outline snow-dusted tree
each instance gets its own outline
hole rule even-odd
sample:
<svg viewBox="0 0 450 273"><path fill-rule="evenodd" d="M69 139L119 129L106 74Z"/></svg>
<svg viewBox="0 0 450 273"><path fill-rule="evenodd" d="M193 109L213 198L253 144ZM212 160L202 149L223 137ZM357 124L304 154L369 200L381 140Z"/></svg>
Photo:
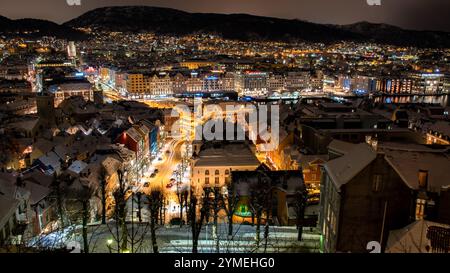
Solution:
<svg viewBox="0 0 450 273"><path fill-rule="evenodd" d="M129 188L127 180L127 171L117 170L118 177L118 181L119 185L118 186L113 193L115 203L114 212L114 216L116 224L116 231L115 238L117 245L117 251L122 252L127 251L128 241L128 228L126 222L127 211L126 206L126 199Z"/></svg>
<svg viewBox="0 0 450 273"><path fill-rule="evenodd" d="M99 186L100 192L102 209L101 222L102 224L106 224L106 209L107 191L106 189L107 185L106 176L107 176L105 167L102 165L100 168L99 176L100 188Z"/></svg>
<svg viewBox="0 0 450 273"><path fill-rule="evenodd" d="M297 239L298 241L302 241L303 228L304 224L304 219L306 204L307 206L308 194L306 188L301 188L296 191L295 196L295 201L296 219L296 223L298 231L298 235Z"/></svg>
<svg viewBox="0 0 450 273"><path fill-rule="evenodd" d="M252 217L256 218L256 233L255 240L258 248L260 244L260 235L261 225L262 219L264 212L270 211L269 207L271 195L271 187L270 180L265 174L261 172L261 175L258 175L258 181L251 186L249 203L249 207L252 213ZM269 216L270 215L266 215L266 224L268 220Z"/></svg>
<svg viewBox="0 0 450 273"><path fill-rule="evenodd" d="M197 196L191 191L189 202L189 216L192 234L192 240L193 244L192 249L192 253L198 253L198 244L200 233L205 221L209 218L210 200L208 197L210 192L210 188L205 188L200 200L198 200ZM197 218L197 211L198 209L200 214Z"/></svg>
<svg viewBox="0 0 450 273"><path fill-rule="evenodd" d="M156 232L158 220L159 215L161 206L162 206L163 196L162 192L158 190L154 190L149 194L148 199L148 204L150 215L150 228L152 245L153 253L157 253L159 252L158 247L156 236Z"/></svg>
<svg viewBox="0 0 450 273"><path fill-rule="evenodd" d="M226 213L228 220L228 236L231 238L233 235L233 216L237 210L237 206L239 201L239 196L236 189L235 185L231 181L231 179L228 179L226 184L226 188L227 190L225 194L220 196L223 199L221 203Z"/></svg>

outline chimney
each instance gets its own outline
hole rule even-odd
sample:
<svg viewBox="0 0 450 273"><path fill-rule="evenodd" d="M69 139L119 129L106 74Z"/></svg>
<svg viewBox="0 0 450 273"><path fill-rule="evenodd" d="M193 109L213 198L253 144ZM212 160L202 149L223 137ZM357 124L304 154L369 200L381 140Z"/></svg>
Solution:
<svg viewBox="0 0 450 273"><path fill-rule="evenodd" d="M419 185L419 189L423 190L427 190L428 186L428 171L426 170L419 170L418 177Z"/></svg>

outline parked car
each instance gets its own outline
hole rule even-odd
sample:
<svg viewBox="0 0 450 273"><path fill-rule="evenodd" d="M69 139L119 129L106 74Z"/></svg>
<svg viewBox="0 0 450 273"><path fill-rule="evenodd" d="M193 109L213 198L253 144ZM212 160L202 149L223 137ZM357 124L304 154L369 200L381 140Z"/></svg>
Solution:
<svg viewBox="0 0 450 273"><path fill-rule="evenodd" d="M143 187L144 186L146 188L147 188L151 185L149 184L151 183L148 182L144 183Z"/></svg>

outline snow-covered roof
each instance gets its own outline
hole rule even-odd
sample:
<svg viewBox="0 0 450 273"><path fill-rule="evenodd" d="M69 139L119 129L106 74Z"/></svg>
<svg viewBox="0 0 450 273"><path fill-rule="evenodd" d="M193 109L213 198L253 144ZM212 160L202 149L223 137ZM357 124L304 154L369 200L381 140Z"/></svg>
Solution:
<svg viewBox="0 0 450 273"><path fill-rule="evenodd" d="M61 159L65 159L66 157L69 153L69 149L66 145L62 144L60 144L54 147L54 151Z"/></svg>
<svg viewBox="0 0 450 273"><path fill-rule="evenodd" d="M419 170L424 170L428 171L428 191L439 192L442 187L450 186L450 174L449 170L450 164L450 158L449 154L441 151L432 152L416 151L392 150L384 149L386 161L391 165L407 185L412 189L419 189L419 183L418 176Z"/></svg>
<svg viewBox="0 0 450 273"><path fill-rule="evenodd" d="M15 185L17 178L13 175L9 173L1 172L0 173L0 196L4 196L6 197L13 198L14 197Z"/></svg>
<svg viewBox="0 0 450 273"><path fill-rule="evenodd" d="M341 187L341 186L347 183L360 172L369 164L376 158L376 152L372 150L370 146L365 143L361 143L359 144L355 144L351 150L344 155L336 159L330 161L325 164L324 165L331 179L335 184L338 191Z"/></svg>
<svg viewBox="0 0 450 273"><path fill-rule="evenodd" d="M54 143L50 141L43 138L38 138L36 142L33 145L33 150L39 150L43 153L47 153L48 152L54 147Z"/></svg>
<svg viewBox="0 0 450 273"><path fill-rule="evenodd" d="M10 123L9 126L13 128L22 129L26 131L30 131L34 129L36 126L39 120L40 119L33 119L31 120L26 120L13 123Z"/></svg>
<svg viewBox="0 0 450 273"><path fill-rule="evenodd" d="M101 163L104 168L105 168L106 172L107 175L109 176L117 172L117 171L121 166L122 165L120 161L117 159L111 156L107 156Z"/></svg>
<svg viewBox="0 0 450 273"><path fill-rule="evenodd" d="M339 140L334 140L329 144L328 149L339 153L343 155L347 153L353 149L354 148L354 144L346 142Z"/></svg>
<svg viewBox="0 0 450 273"><path fill-rule="evenodd" d="M77 174L78 174L84 170L88 165L88 164L82 161L78 160L76 160L69 166L68 170L73 172Z"/></svg>
<svg viewBox="0 0 450 273"><path fill-rule="evenodd" d="M195 167L231 166L254 166L255 170L259 165L260 163L252 151L244 144L230 144L222 147L214 148L213 147L202 150L199 154L199 160L195 163Z"/></svg>
<svg viewBox="0 0 450 273"><path fill-rule="evenodd" d="M321 164L325 163L328 159L328 155L309 155L299 154L298 158L297 156L297 161L299 165L303 168L306 168L310 166L310 165Z"/></svg>
<svg viewBox="0 0 450 273"><path fill-rule="evenodd" d="M25 188L30 194L30 203L33 205L44 199L46 197L47 197L50 192L50 189L47 187L42 186L38 184L29 182L31 183L25 183Z"/></svg>
<svg viewBox="0 0 450 273"><path fill-rule="evenodd" d="M137 142L139 142L142 138L140 134L135 128L131 127L132 128L129 128L126 132L127 135Z"/></svg>
<svg viewBox="0 0 450 273"><path fill-rule="evenodd" d="M5 196L0 195L0 228L2 228L5 224L8 221L15 211L19 203L19 201Z"/></svg>
<svg viewBox="0 0 450 273"><path fill-rule="evenodd" d="M61 166L59 157L56 153L52 152L50 152L45 155L41 156L39 159L40 162L46 166L46 167L51 169L53 171L50 171L51 175L54 171L58 172L59 171Z"/></svg>
<svg viewBox="0 0 450 273"><path fill-rule="evenodd" d="M432 251L431 246L432 246L431 242L428 238L427 234L430 227L434 227L445 228L450 230L450 226L448 225L433 222L424 220L413 222L413 223L401 229L396 230L392 230L389 235L385 252L388 253L428 253Z"/></svg>

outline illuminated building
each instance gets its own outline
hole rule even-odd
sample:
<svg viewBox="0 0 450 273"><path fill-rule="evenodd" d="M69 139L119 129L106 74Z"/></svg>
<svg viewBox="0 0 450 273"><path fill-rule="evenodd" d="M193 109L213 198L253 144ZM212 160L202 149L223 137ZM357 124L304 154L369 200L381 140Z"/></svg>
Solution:
<svg viewBox="0 0 450 273"><path fill-rule="evenodd" d="M165 96L172 95L173 93L172 85L172 81L169 75L168 74L162 75L162 77L155 75L154 76L150 78L147 84L149 85L149 90L151 95L160 96Z"/></svg>
<svg viewBox="0 0 450 273"><path fill-rule="evenodd" d="M351 78L347 75L339 75L338 78L336 87L341 90L345 92L349 92L350 91L351 83Z"/></svg>
<svg viewBox="0 0 450 273"><path fill-rule="evenodd" d="M252 71L247 71L239 76L239 82L237 86L237 91L240 95L245 96L262 96L267 94L268 90L267 85L268 78L268 73L264 72Z"/></svg>
<svg viewBox="0 0 450 273"><path fill-rule="evenodd" d="M222 78L222 89L225 91L235 91L235 74L231 72L227 72Z"/></svg>
<svg viewBox="0 0 450 273"><path fill-rule="evenodd" d="M187 89L186 84L186 80L184 76L180 73L177 73L172 79L172 89L174 94L179 94L185 92Z"/></svg>
<svg viewBox="0 0 450 273"><path fill-rule="evenodd" d="M189 92L199 92L203 91L203 81L201 78L197 77L191 77L187 79L186 80L186 91Z"/></svg>
<svg viewBox="0 0 450 273"><path fill-rule="evenodd" d="M144 79L144 75L142 74L127 74L126 87L127 92L133 94L140 94L145 93L150 90L149 89L148 82Z"/></svg>
<svg viewBox="0 0 450 273"><path fill-rule="evenodd" d="M267 87L270 92L279 92L284 90L285 88L285 77L284 79L283 75L270 75L267 81Z"/></svg>
<svg viewBox="0 0 450 273"><path fill-rule="evenodd" d="M350 89L353 92L357 94L367 94L372 93L376 91L376 83L377 83L376 79L371 77L359 75L351 78Z"/></svg>
<svg viewBox="0 0 450 273"><path fill-rule="evenodd" d="M180 62L180 66L189 68L191 70L196 70L202 67L206 67L210 66L212 67L217 65L217 63L215 62L199 60L192 60L188 61Z"/></svg>
<svg viewBox="0 0 450 273"><path fill-rule="evenodd" d="M67 67L72 67L74 66L73 63L69 62L57 61L50 61L46 62L41 62L34 65L34 67L38 69L47 68Z"/></svg>
<svg viewBox="0 0 450 273"><path fill-rule="evenodd" d="M311 89L314 91L323 91L323 80L324 76L322 71L316 71L315 76L311 77Z"/></svg>
<svg viewBox="0 0 450 273"><path fill-rule="evenodd" d="M448 122L446 121L438 121L428 126L426 134L427 144L448 145L450 145L450 126Z"/></svg>
<svg viewBox="0 0 450 273"><path fill-rule="evenodd" d="M101 80L106 82L110 80L111 79L110 74L110 69L106 67L101 67L99 70L99 76L101 79Z"/></svg>
<svg viewBox="0 0 450 273"><path fill-rule="evenodd" d="M75 43L73 41L69 41L69 42L67 46L67 50L68 58L71 60L73 60L77 58L77 55Z"/></svg>
<svg viewBox="0 0 450 273"><path fill-rule="evenodd" d="M223 91L222 82L218 76L212 75L210 76L208 76L204 77L203 82L203 91L207 92L218 91Z"/></svg>
<svg viewBox="0 0 450 273"><path fill-rule="evenodd" d="M300 71L298 72L289 72L287 75L285 82L285 89L292 91L301 91L307 89L311 87L311 76L309 71Z"/></svg>
<svg viewBox="0 0 450 273"><path fill-rule="evenodd" d="M384 77L382 78L377 80L377 91L388 94L411 94L413 90L413 83L412 79L404 77Z"/></svg>
<svg viewBox="0 0 450 273"><path fill-rule="evenodd" d="M71 80L67 79L62 81L59 83L53 83L48 87L48 91L54 95L54 103L56 108L60 103L66 99L71 97L78 96L82 97L85 101L94 101L94 91L91 83L84 79L82 80L77 79L75 80Z"/></svg>
<svg viewBox="0 0 450 273"><path fill-rule="evenodd" d="M131 94L144 94L158 96L167 96L173 94L172 81L168 74L164 74L149 76L142 74L127 74L126 87L127 92Z"/></svg>
<svg viewBox="0 0 450 273"><path fill-rule="evenodd" d="M251 171L256 169L260 164L254 154L247 145L238 143L236 144L230 144L222 146L208 146L205 144L198 155L197 159L193 160L192 166L192 173L191 186L196 189L197 194L201 193L204 187L223 187L230 176L232 171Z"/></svg>
<svg viewBox="0 0 450 273"><path fill-rule="evenodd" d="M411 77L413 81L413 94L430 94L435 95L444 93L444 74L438 73L412 73Z"/></svg>

